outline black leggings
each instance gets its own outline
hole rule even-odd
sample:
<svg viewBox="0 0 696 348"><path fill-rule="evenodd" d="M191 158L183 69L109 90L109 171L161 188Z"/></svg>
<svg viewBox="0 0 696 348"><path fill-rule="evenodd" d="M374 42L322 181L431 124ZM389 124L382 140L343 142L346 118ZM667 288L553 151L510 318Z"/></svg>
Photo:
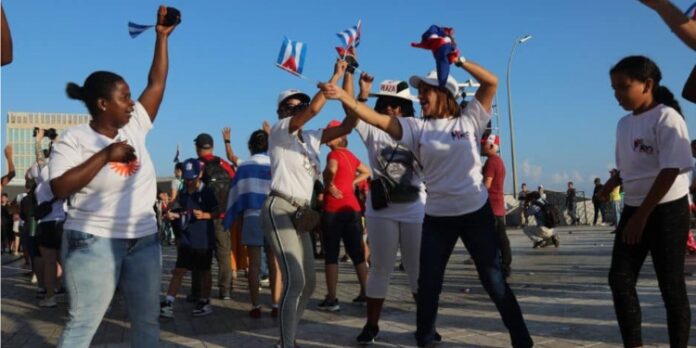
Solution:
<svg viewBox="0 0 696 348"><path fill-rule="evenodd" d="M638 208L625 205L615 238L609 280L613 296L615 310L625 347L633 347L642 346L641 325L641 311L636 289L637 277L648 252L650 252L667 314L667 323L671 348L687 347L689 336L691 317L684 276L685 246L689 228L689 213L687 196L680 199L658 205L649 217L641 238L638 244L630 246L622 242L623 228Z"/></svg>
<svg viewBox="0 0 696 348"><path fill-rule="evenodd" d="M363 230L361 224L359 212L344 212L334 213L324 212L321 219L324 243L325 259L325 264L337 264L340 250L340 243L342 239L347 253L355 266L365 262L365 256L362 247L362 238Z"/></svg>

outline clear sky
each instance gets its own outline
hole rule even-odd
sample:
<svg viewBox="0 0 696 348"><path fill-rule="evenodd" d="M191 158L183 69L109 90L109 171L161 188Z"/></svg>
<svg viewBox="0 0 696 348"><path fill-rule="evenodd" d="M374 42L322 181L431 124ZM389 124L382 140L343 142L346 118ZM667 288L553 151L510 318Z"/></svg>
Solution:
<svg viewBox="0 0 696 348"><path fill-rule="evenodd" d="M616 122L625 113L614 100L608 76L608 69L625 55L642 54L653 58L663 70L663 83L678 95L696 60L696 55L675 37L656 14L635 0L603 1L532 0L528 1L351 1L174 1L167 4L181 9L183 22L170 37L170 74L164 100L148 142L159 176L171 175L176 144L180 144L184 158L194 156L193 139L200 132L209 132L215 137L218 156L224 156L220 131L223 126L232 127L234 149L243 159L249 155L245 145L250 133L265 120L274 121L278 92L288 88L299 88L314 94L316 87L273 66L284 36L308 44L305 74L312 78L326 80L330 75L339 41L335 34L362 20L363 32L359 51L361 66L378 79L405 79L414 74L424 74L435 67L430 52L409 47L432 24L454 27L459 47L464 57L477 62L500 76L498 93L503 156L508 170L506 192L512 192L507 98L505 73L512 43L522 34L532 34L534 38L516 49L511 78L519 179L534 187L541 183L549 189L564 189L566 181L573 180L580 189L589 190L593 176L606 177L612 164ZM71 80L81 85L88 74L96 70L111 70L125 77L136 97L143 90L153 55L154 31L149 31L134 40L128 36L127 21L152 25L159 2L147 0L98 1L79 0L63 1L3 0L14 41L14 63L2 68L2 137L8 111L86 113L83 104L65 97L65 84ZM337 102L331 102L306 128L323 127L330 119L343 117ZM694 135L696 106L680 99L689 128ZM350 148L365 160L365 149L355 133L350 139ZM453 67L454 77L461 82L470 78L466 73ZM678 7L686 9L692 0L675 0Z"/></svg>

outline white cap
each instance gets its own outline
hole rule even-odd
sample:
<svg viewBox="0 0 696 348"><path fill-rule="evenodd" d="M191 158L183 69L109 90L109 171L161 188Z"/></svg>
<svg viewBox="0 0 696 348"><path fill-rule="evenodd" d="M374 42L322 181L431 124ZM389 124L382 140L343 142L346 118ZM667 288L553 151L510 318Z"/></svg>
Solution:
<svg viewBox="0 0 696 348"><path fill-rule="evenodd" d="M424 77L417 76L415 75L410 78L409 82L412 87L417 88L421 81L422 82L434 86L439 86L437 71L433 70ZM459 95L459 89L457 81L450 75L448 75L445 87L452 95L453 97L457 98Z"/></svg>
<svg viewBox="0 0 696 348"><path fill-rule="evenodd" d="M388 96L416 102L419 100L415 96L411 95L408 83L404 81L396 80L384 80L380 85L379 92L375 93L368 94L373 97Z"/></svg>
<svg viewBox="0 0 696 348"><path fill-rule="evenodd" d="M280 93L278 97L277 104L279 106L285 100L291 97L294 97L301 100L302 101L308 103L311 99L308 95L299 90L295 89L289 89Z"/></svg>

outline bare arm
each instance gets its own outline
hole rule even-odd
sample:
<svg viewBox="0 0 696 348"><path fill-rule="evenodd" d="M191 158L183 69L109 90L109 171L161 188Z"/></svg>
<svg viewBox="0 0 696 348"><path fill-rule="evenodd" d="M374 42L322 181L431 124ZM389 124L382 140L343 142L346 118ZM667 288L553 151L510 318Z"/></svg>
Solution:
<svg viewBox="0 0 696 348"><path fill-rule="evenodd" d="M36 135L35 140L35 153L36 161L40 170L42 168L46 165L46 161L42 147L42 141L44 137L44 130L41 128L39 128Z"/></svg>
<svg viewBox="0 0 696 348"><path fill-rule="evenodd" d="M492 185L493 178L491 177L485 177L484 180L484 184L486 188L486 189L490 189Z"/></svg>
<svg viewBox="0 0 696 348"><path fill-rule="evenodd" d="M333 182L338 169L338 162L334 159L330 159L328 162L326 167L323 173L324 181L327 192L336 198L339 199L343 198L342 192L337 188Z"/></svg>
<svg viewBox="0 0 696 348"><path fill-rule="evenodd" d="M371 175L371 171L369 167L362 163L361 162L357 168L358 176L354 179L353 183L353 187L354 186L370 177Z"/></svg>
<svg viewBox="0 0 696 348"><path fill-rule="evenodd" d="M326 103L326 99L322 92L318 92L312 99L309 106L297 115L292 116L289 127L289 132L293 133L300 128L318 114ZM347 64L343 61L338 61L335 68L329 83L334 84L344 75Z"/></svg>
<svg viewBox="0 0 696 348"><path fill-rule="evenodd" d="M8 144L5 148L5 156L7 163L8 169L8 173L4 176L2 178L0 185L0 187L3 187L9 183L11 179L15 177L16 173L15 167L13 159L13 149L11 144Z"/></svg>
<svg viewBox="0 0 696 348"><path fill-rule="evenodd" d="M64 173L60 176L50 181L50 186L54 196L59 199L64 199L74 194L89 184L104 166L109 162L129 162L135 159L134 148L124 141L112 144L100 151L96 153L84 162L77 166L72 168Z"/></svg>
<svg viewBox="0 0 696 348"><path fill-rule="evenodd" d="M168 58L168 38L176 26L170 26L156 25L156 39L154 57L148 77L148 83L145 89L139 98L140 102L149 114L151 120L154 121L162 101L167 79L169 59ZM165 15L161 12L157 15L161 17ZM158 17L158 23L160 22Z"/></svg>
<svg viewBox="0 0 696 348"><path fill-rule="evenodd" d="M597 193L597 197L600 201L604 202L608 201L609 195L617 186L621 185L621 179L619 174L612 176L603 186Z"/></svg>
<svg viewBox="0 0 696 348"><path fill-rule="evenodd" d="M624 242L630 245L635 244L639 242L644 228L650 215L659 202L669 190L679 174L679 168L666 168L661 170L652 185L647 195L642 203L628 221L622 235Z"/></svg>
<svg viewBox="0 0 696 348"><path fill-rule="evenodd" d="M222 131L225 147L227 159L235 166L238 166L238 162L239 158L234 154L231 144L231 130L229 127L225 127Z"/></svg>
<svg viewBox="0 0 696 348"><path fill-rule="evenodd" d="M642 3L656 11L673 32L688 46L695 50L696 50L696 21L689 19L681 10L668 0L641 0Z"/></svg>
<svg viewBox="0 0 696 348"><path fill-rule="evenodd" d="M696 66L695 66L685 84L682 93L683 98L696 104Z"/></svg>
<svg viewBox="0 0 696 348"><path fill-rule="evenodd" d="M455 65L461 67L466 71L480 83L480 87L476 91L475 97L481 104L485 110L490 110L492 107L498 84L498 77L481 66L471 61L467 60L463 63L461 63L461 57L455 63Z"/></svg>
<svg viewBox="0 0 696 348"><path fill-rule="evenodd" d="M13 44L10 31L9 25L6 18L4 9L0 5L1 19L1 39L1 65L3 66L8 64L13 61Z"/></svg>

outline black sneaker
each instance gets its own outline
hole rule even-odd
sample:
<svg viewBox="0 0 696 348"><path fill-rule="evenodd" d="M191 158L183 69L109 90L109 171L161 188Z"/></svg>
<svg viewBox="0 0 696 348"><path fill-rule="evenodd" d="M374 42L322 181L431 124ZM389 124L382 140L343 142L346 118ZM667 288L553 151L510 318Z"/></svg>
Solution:
<svg viewBox="0 0 696 348"><path fill-rule="evenodd" d="M545 243L545 240L540 240L542 241L538 241L534 242L533 247L535 249L537 249L543 247Z"/></svg>
<svg viewBox="0 0 696 348"><path fill-rule="evenodd" d="M330 300L326 299L318 305L318 309L320 310L333 312L338 311L340 310L340 306L337 297L336 299Z"/></svg>
<svg viewBox="0 0 696 348"><path fill-rule="evenodd" d="M559 239L557 235L553 235L551 239L552 242L555 247L558 248L560 244L560 243Z"/></svg>
<svg viewBox="0 0 696 348"><path fill-rule="evenodd" d="M359 295L355 298L352 301L353 304L364 305L366 304L367 299L366 295L362 294L360 295Z"/></svg>
<svg viewBox="0 0 696 348"><path fill-rule="evenodd" d="M379 326L373 326L366 324L363 328L362 332L357 336L357 340L358 344L363 345L369 345L373 344L379 332Z"/></svg>
<svg viewBox="0 0 696 348"><path fill-rule="evenodd" d="M199 300L192 312L193 317L194 316L204 316L208 315L212 313L212 307L209 300Z"/></svg>
<svg viewBox="0 0 696 348"><path fill-rule="evenodd" d="M174 314L173 310L174 310L172 301L165 300L160 302L160 316L166 318L173 318Z"/></svg>

